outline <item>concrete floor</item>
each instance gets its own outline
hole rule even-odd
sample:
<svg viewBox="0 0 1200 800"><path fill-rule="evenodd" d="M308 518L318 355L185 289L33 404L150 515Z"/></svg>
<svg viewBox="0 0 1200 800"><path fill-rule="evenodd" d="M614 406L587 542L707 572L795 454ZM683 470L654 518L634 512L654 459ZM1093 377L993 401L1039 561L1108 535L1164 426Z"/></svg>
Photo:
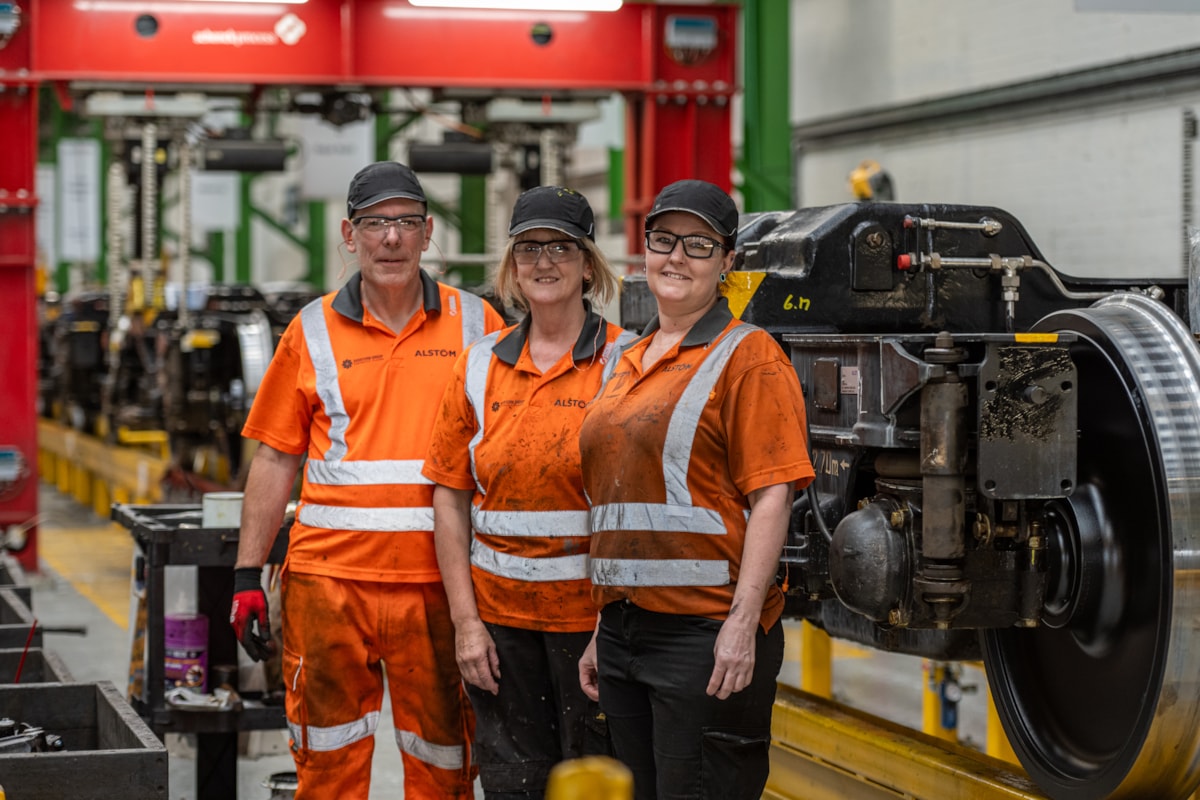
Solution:
<svg viewBox="0 0 1200 800"><path fill-rule="evenodd" d="M131 639L129 578L132 558L132 540L125 528L100 517L44 484L40 494L39 551L42 573L26 576L33 589L34 614L44 627L84 627L84 634L45 633L44 647L59 654L77 682L111 681L124 693L127 683ZM922 722L922 686L925 678L921 659L878 652L837 641L833 643L833 695L837 701L919 730ZM263 785L272 775L294 769L281 731L258 732L249 744L253 753L276 753L240 757L238 768L238 797L242 800L268 800L272 792ZM392 734L387 700L377 735L370 800L402 797L402 768ZM961 681L968 691L959 707L959 741L982 750L986 739L986 681L980 670L965 665ZM194 752L188 736L168 735L170 800L195 800ZM780 682L799 685L799 636L797 623L788 622L785 629L788 643Z"/></svg>

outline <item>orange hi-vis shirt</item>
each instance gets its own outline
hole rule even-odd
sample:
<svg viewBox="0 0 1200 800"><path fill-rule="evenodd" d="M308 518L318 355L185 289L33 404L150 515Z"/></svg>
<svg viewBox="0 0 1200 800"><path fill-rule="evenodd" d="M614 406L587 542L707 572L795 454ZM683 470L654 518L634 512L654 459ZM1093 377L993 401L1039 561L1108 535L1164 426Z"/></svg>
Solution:
<svg viewBox="0 0 1200 800"><path fill-rule="evenodd" d="M424 475L439 484L458 489L475 489L472 505L471 569L478 611L483 621L512 627L553 632L592 631L596 618L588 572L589 541L588 508L581 480L578 433L588 402L597 394L606 365L633 336L590 311L575 347L543 374L532 362L527 341L529 321L478 341L456 362L454 380L448 385L425 464Z"/></svg>
<svg viewBox="0 0 1200 800"><path fill-rule="evenodd" d="M584 485L591 503L593 598L599 607L624 598L645 610L726 619L736 590L750 509L748 494L767 486L790 483L800 490L814 477L807 450L804 402L796 371L777 343L765 331L733 318L723 298L675 346L647 369L642 359L658 320L653 320L642 338L625 347L612 375L586 413L580 440ZM783 592L772 586L759 619L765 629L776 623L783 609Z"/></svg>
<svg viewBox="0 0 1200 800"><path fill-rule="evenodd" d="M289 454L308 454L295 523L291 529L286 567L293 571L356 580L390 582L428 582L440 580L432 534L432 484L420 474L438 404L459 355L474 339L504 326L499 314L475 295L435 282L422 271L422 305L403 330L395 334L362 307L360 273L352 276L344 287L308 304L286 329L257 394L242 434Z"/></svg>

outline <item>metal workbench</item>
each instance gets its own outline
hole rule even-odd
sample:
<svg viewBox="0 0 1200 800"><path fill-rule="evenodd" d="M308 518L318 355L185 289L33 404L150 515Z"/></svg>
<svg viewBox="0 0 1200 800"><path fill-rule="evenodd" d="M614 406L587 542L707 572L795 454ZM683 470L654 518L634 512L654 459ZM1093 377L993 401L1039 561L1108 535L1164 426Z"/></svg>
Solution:
<svg viewBox="0 0 1200 800"><path fill-rule="evenodd" d="M208 665L236 664L238 643L227 621L232 599L233 569L237 556L238 536L237 528L203 528L200 505L141 505L113 504L111 518L129 530L145 559L145 590L147 611L145 668L141 696L131 698L131 704L160 739L167 732L196 734L196 800L237 800L237 762L238 732L244 731L285 728L286 722L283 705L266 705L260 700L243 698L239 710L195 710L170 706L165 700L165 570L167 566L197 566L197 611L209 619L207 649ZM268 558L270 564L282 564L289 540L286 527L280 531Z"/></svg>

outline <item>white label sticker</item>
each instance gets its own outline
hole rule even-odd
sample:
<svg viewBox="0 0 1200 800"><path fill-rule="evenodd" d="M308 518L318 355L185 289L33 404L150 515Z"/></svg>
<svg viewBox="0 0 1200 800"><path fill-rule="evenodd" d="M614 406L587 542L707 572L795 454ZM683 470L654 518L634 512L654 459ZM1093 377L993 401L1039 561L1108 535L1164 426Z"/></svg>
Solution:
<svg viewBox="0 0 1200 800"><path fill-rule="evenodd" d="M860 384L859 367L842 367L840 371L840 393L846 395L858 395Z"/></svg>

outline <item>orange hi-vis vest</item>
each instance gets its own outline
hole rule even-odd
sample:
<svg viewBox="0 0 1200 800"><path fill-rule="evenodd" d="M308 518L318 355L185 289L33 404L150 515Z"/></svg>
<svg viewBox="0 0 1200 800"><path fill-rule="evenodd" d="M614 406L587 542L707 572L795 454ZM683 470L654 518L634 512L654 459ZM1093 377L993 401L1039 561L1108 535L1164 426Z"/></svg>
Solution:
<svg viewBox="0 0 1200 800"><path fill-rule="evenodd" d="M296 520L290 535L287 568L301 572L367 581L435 581L440 579L433 542L432 483L420 474L438 402L459 354L477 337L503 326L499 315L477 296L435 282L422 271L423 305L401 332L393 332L371 317L361 304L361 276L355 275L342 290L308 304L285 332L243 432L283 452L308 453Z"/></svg>
<svg viewBox="0 0 1200 800"><path fill-rule="evenodd" d="M580 433L585 488L592 506L591 575L598 607L624 598L649 611L726 618L736 589L750 511L749 493L777 483L805 487L814 475L807 452L803 398L796 372L777 343L765 331L734 319L722 298L677 345L644 370L641 362L656 320L642 338L623 349L621 361L589 409ZM777 588L768 594L760 621L766 628L775 623L782 609L782 595Z"/></svg>
<svg viewBox="0 0 1200 800"><path fill-rule="evenodd" d="M587 404L601 387L603 369L615 362L619 347L634 337L590 312L574 348L543 374L532 362L527 343L529 322L480 339L458 363L435 428L424 474L441 484L460 489L476 489L470 510L473 532L470 555L477 607L483 621L526 629L559 632L587 632L595 626L595 608L590 598L588 509L579 468L578 432Z"/></svg>

